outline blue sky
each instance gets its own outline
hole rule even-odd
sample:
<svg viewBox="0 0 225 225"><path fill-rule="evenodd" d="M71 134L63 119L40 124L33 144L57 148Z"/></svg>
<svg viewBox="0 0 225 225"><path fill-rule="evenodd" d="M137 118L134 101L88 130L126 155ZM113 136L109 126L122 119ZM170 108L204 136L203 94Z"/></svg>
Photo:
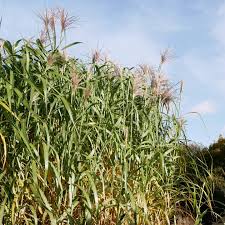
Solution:
<svg viewBox="0 0 225 225"><path fill-rule="evenodd" d="M91 51L97 48L108 54L115 61L124 65L137 65L141 63L156 65L159 61L161 52L168 47L172 49L176 57L164 68L165 72L172 81L176 82L180 80L184 80L184 90L182 98L182 113L187 121L188 138L206 145L214 141L221 134L225 134L225 1L221 0L136 0L116 0L112 1L100 0L40 0L36 1L32 0L0 0L0 14L3 20L0 32L0 36L13 41L22 37L32 37L38 34L41 28L39 19L36 14L46 8L63 7L79 19L75 28L68 33L68 41L81 41L85 43L73 49L72 54L76 56L87 58ZM189 112L196 111L201 114L202 119L198 116Z"/></svg>

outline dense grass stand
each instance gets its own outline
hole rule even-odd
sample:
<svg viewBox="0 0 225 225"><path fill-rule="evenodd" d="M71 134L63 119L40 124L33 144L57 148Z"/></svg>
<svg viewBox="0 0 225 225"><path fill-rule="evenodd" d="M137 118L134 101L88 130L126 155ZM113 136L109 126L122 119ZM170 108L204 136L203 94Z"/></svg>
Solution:
<svg viewBox="0 0 225 225"><path fill-rule="evenodd" d="M178 85L173 85L162 75L162 66L165 62L168 52L162 55L160 66L156 69L143 65L135 69L122 68L107 59L103 59L98 52L94 53L89 64L65 55L65 49L78 43L73 43L62 48L66 30L75 20L64 11L59 9L54 11L47 11L40 16L44 23L44 27L41 38L34 41L20 40L14 43L2 40L0 59L0 167L0 224L99 224L139 224L178 224L178 218L188 218L200 225L204 213L201 209L202 204L210 208L211 192L211 174L203 161L197 161L192 154L188 154L185 144L184 130L179 113L179 100L174 92ZM56 26L59 21L60 27Z"/></svg>

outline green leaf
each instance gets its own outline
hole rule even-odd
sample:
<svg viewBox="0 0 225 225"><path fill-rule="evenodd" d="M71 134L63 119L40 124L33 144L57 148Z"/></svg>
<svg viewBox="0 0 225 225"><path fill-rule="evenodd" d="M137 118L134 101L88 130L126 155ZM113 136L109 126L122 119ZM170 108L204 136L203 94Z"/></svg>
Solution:
<svg viewBox="0 0 225 225"><path fill-rule="evenodd" d="M83 42L74 42L70 44L69 44L62 48L62 50L64 50L78 44L81 44Z"/></svg>
<svg viewBox="0 0 225 225"><path fill-rule="evenodd" d="M3 222L4 213L5 205L7 199L6 195L5 197L2 203L1 202L0 211L0 225L4 225Z"/></svg>
<svg viewBox="0 0 225 225"><path fill-rule="evenodd" d="M53 211L52 210L52 209L43 191L39 188L39 192L42 200L44 204L44 205L49 212Z"/></svg>
<svg viewBox="0 0 225 225"><path fill-rule="evenodd" d="M59 96L62 101L63 102L66 109L69 115L71 120L73 123L74 125L74 121L72 111L69 103L63 96Z"/></svg>
<svg viewBox="0 0 225 225"><path fill-rule="evenodd" d="M5 41L4 42L3 47L7 52L9 55L13 55L13 51L12 44L7 40Z"/></svg>
<svg viewBox="0 0 225 225"><path fill-rule="evenodd" d="M19 119L16 115L7 105L8 104L6 104L2 101L0 101L0 106L1 106L5 109L19 121Z"/></svg>
<svg viewBox="0 0 225 225"><path fill-rule="evenodd" d="M33 180L36 185L38 185L37 171L37 169L36 164L34 160L32 160L32 170Z"/></svg>

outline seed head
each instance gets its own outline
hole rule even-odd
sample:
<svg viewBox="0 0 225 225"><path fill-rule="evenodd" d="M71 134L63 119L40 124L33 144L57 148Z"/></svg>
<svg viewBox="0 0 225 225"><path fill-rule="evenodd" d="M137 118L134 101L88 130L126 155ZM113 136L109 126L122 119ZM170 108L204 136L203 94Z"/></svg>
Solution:
<svg viewBox="0 0 225 225"><path fill-rule="evenodd" d="M113 72L114 76L121 76L122 72L121 71L121 67L119 65L113 64L113 69L114 71Z"/></svg>
<svg viewBox="0 0 225 225"><path fill-rule="evenodd" d="M40 37L39 38L42 44L46 43L47 39L47 34L46 30L42 30L40 33Z"/></svg>
<svg viewBox="0 0 225 225"><path fill-rule="evenodd" d="M38 16L40 18L44 25L44 29L46 32L49 28L50 20L50 14L48 10L45 10L43 14L39 13Z"/></svg>
<svg viewBox="0 0 225 225"><path fill-rule="evenodd" d="M72 74L71 78L72 84L72 86L74 90L75 92L78 87L81 80L75 70Z"/></svg>
<svg viewBox="0 0 225 225"><path fill-rule="evenodd" d="M154 72L150 66L146 64L140 64L139 66L141 70L140 72L144 75L150 75L154 74Z"/></svg>
<svg viewBox="0 0 225 225"><path fill-rule="evenodd" d="M54 64L54 58L53 54L50 54L47 58L47 63L50 67L51 66Z"/></svg>
<svg viewBox="0 0 225 225"><path fill-rule="evenodd" d="M133 81L133 87L134 95L137 96L143 96L144 94L144 90L146 86L146 82L144 76L138 72L140 71L138 70L137 70L133 77L134 78Z"/></svg>
<svg viewBox="0 0 225 225"><path fill-rule="evenodd" d="M173 58L174 58L174 56L171 50L172 49L168 49L164 50L161 54L161 59L160 63L161 65L167 62Z"/></svg>
<svg viewBox="0 0 225 225"><path fill-rule="evenodd" d="M91 89L90 88L86 88L84 92L84 99L87 100L91 95Z"/></svg>
<svg viewBox="0 0 225 225"><path fill-rule="evenodd" d="M68 29L72 27L70 26L76 22L76 18L73 16L68 16L70 15L66 12L65 11L64 9L60 9L59 7L58 11L58 15L60 22L61 28L61 32L64 32Z"/></svg>
<svg viewBox="0 0 225 225"><path fill-rule="evenodd" d="M49 19L49 25L51 30L54 31L56 26L57 14L57 12L53 9L52 9L49 14L50 14Z"/></svg>
<svg viewBox="0 0 225 225"><path fill-rule="evenodd" d="M98 63L101 59L101 54L99 50L95 50L92 54L92 62L93 64Z"/></svg>

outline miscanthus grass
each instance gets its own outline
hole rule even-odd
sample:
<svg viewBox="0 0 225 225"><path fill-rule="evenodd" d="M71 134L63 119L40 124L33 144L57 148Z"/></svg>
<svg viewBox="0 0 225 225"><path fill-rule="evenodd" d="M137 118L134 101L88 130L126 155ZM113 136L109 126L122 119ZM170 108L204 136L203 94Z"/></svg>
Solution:
<svg viewBox="0 0 225 225"><path fill-rule="evenodd" d="M80 60L65 56L62 46L65 31L72 23L74 19L61 10L47 12L40 17L44 23L42 38L35 41L20 40L14 43L4 40L1 47L0 62L0 201L0 224L72 224L112 225L117 224L176 224L180 215L191 217L199 225L204 212L200 211L202 205L210 205L210 195L211 191L210 174L202 161L196 161L192 156L184 157L187 153L182 142L184 136L178 108L179 104L175 91L177 86L172 84L163 76L161 68L166 56L162 57L159 69L153 69L143 64L138 69L121 68L110 61L102 58L98 52L94 53L90 63L84 63ZM56 22L61 21L60 37L57 41ZM191 176L188 175L188 167L191 167ZM199 165L204 172L200 174Z"/></svg>

